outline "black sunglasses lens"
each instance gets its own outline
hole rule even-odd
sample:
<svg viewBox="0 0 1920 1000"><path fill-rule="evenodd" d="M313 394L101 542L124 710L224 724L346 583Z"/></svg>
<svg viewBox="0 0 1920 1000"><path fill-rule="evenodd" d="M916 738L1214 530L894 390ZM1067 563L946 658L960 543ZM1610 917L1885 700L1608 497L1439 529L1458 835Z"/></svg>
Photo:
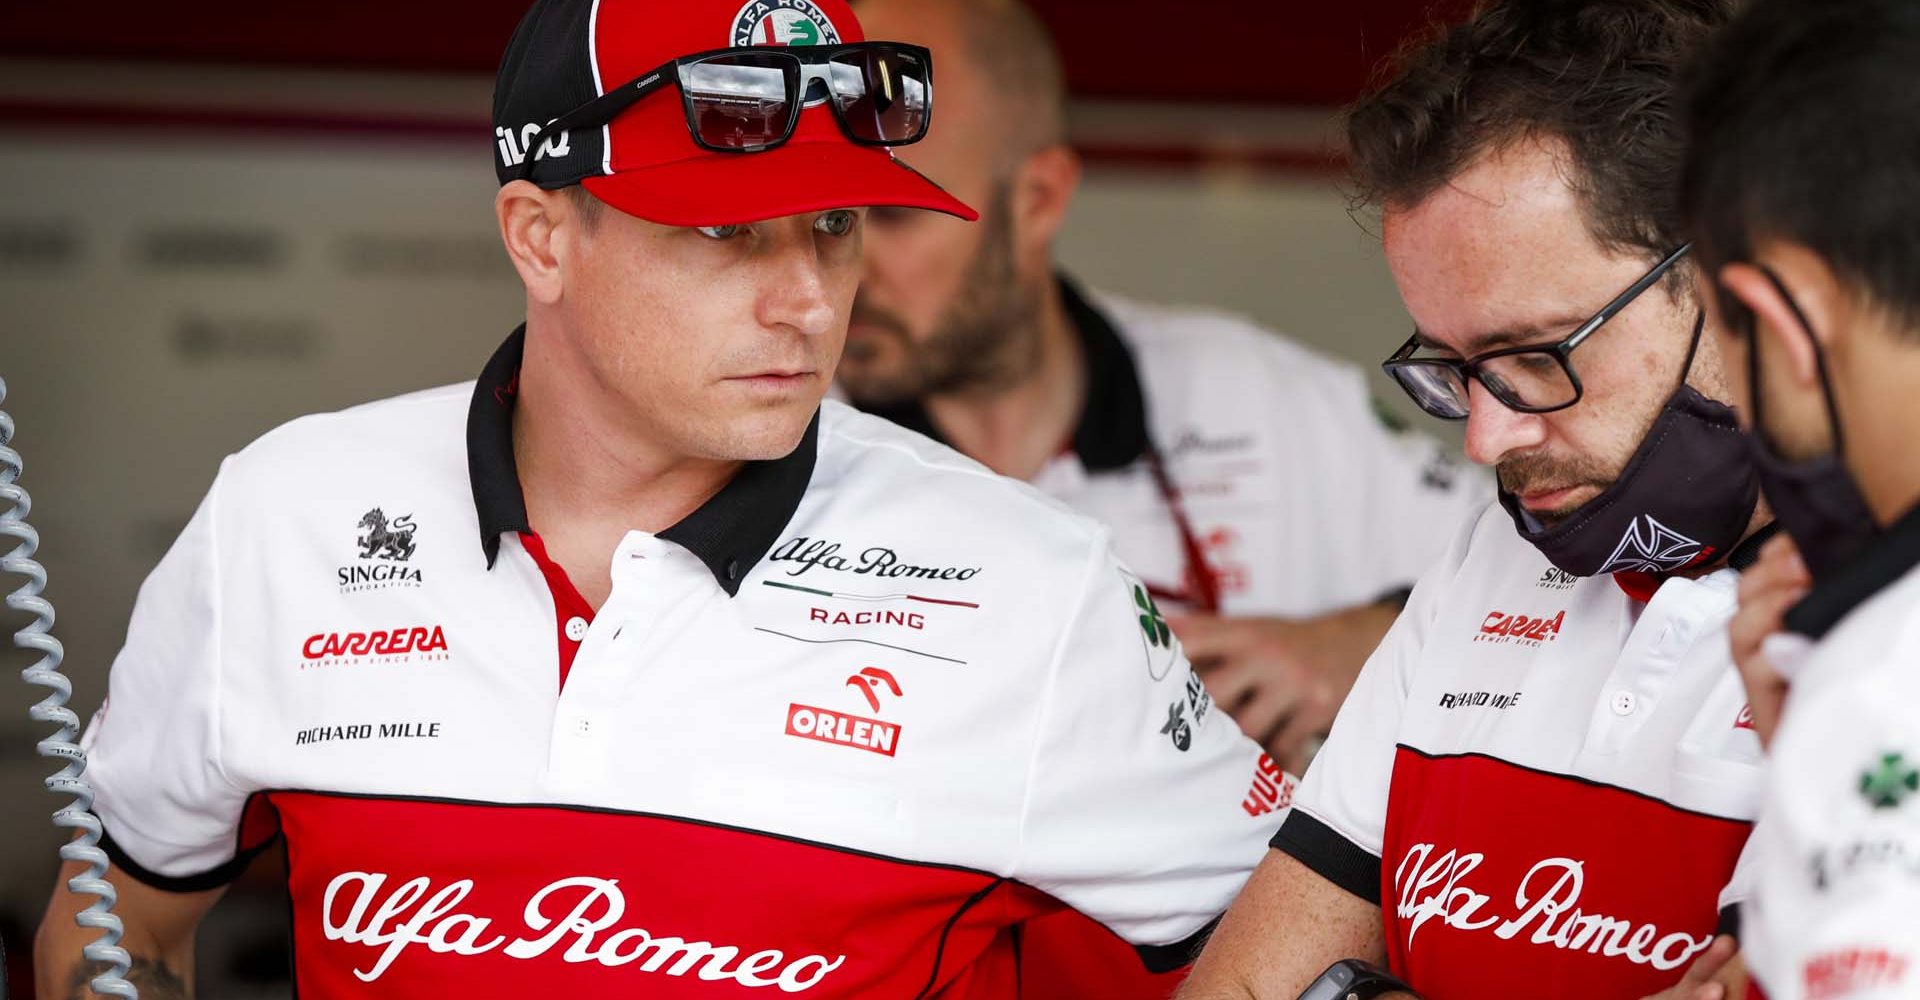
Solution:
<svg viewBox="0 0 1920 1000"><path fill-rule="evenodd" d="M795 115L794 91L798 81L798 61L791 56L775 53L744 52L714 56L680 67L681 87L689 109L690 122L701 142L708 147L731 150L754 150L777 142L787 135Z"/></svg>
<svg viewBox="0 0 1920 1000"><path fill-rule="evenodd" d="M847 130L860 140L873 143L896 144L912 142L924 136L930 116L930 68L923 54L903 47L879 43L866 45L834 55L829 66L836 109Z"/></svg>

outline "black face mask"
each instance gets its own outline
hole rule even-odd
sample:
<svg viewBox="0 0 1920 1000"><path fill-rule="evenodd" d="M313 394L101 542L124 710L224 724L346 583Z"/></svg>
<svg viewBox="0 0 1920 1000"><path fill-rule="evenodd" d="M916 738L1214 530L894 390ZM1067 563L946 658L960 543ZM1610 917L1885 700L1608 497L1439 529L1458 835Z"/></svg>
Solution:
<svg viewBox="0 0 1920 1000"><path fill-rule="evenodd" d="M1704 325L1704 313L1696 324L1679 385L1616 482L1557 526L1543 527L1503 488L1498 494L1521 536L1539 549L1557 568L1579 577L1629 572L1663 574L1710 563L1737 545L1749 524L1760 493L1750 451L1732 410L1685 384Z"/></svg>
<svg viewBox="0 0 1920 1000"><path fill-rule="evenodd" d="M1793 539L1808 570L1816 581L1827 578L1868 547L1880 530L1844 461L1843 438L1824 355L1803 311L1775 273L1760 267L1808 334L1815 357L1835 451L1811 459L1795 460L1781 456L1764 430L1756 328L1749 317L1748 379L1753 419L1750 448L1764 494L1781 528Z"/></svg>

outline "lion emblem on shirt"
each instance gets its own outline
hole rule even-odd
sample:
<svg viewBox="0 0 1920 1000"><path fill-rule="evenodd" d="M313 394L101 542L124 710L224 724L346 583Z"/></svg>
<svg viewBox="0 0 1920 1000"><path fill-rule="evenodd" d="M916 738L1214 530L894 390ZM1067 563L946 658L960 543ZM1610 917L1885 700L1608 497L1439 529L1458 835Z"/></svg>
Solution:
<svg viewBox="0 0 1920 1000"><path fill-rule="evenodd" d="M416 550L413 538L417 526L411 521L411 515L403 515L390 522L382 509L375 507L360 519L358 527L367 530L358 539L361 559L380 558L406 562Z"/></svg>

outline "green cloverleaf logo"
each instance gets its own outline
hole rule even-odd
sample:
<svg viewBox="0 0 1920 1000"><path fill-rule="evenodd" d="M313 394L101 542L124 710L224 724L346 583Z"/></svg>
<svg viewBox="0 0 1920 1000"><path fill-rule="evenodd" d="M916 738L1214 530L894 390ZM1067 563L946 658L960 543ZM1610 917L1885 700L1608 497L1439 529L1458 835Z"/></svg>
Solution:
<svg viewBox="0 0 1920 1000"><path fill-rule="evenodd" d="M1889 753L1881 756L1877 764L1862 772L1859 783L1859 791L1874 809L1897 808L1907 797L1920 788L1920 772L1908 764L1902 753Z"/></svg>
<svg viewBox="0 0 1920 1000"><path fill-rule="evenodd" d="M1146 639L1152 647L1159 648L1169 646L1171 639L1171 631L1152 598L1143 586L1136 585L1132 588L1136 605L1140 612L1138 619Z"/></svg>

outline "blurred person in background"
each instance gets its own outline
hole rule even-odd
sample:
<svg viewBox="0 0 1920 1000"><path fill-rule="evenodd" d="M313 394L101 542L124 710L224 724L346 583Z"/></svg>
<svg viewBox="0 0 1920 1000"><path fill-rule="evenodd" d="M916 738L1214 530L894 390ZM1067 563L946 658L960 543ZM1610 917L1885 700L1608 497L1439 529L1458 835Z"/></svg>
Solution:
<svg viewBox="0 0 1920 1000"><path fill-rule="evenodd" d="M1336 996L1664 998L1726 1000L1746 989L1731 930L1752 875L1750 834L1761 782L1761 748L1727 641L1739 573L1773 531L1747 445L1731 409L1718 336L1710 336L1675 198L1684 143L1677 90L1685 62L1728 16L1719 0L1494 0L1400 56L1391 76L1349 113L1349 143L1360 188L1381 211L1384 254L1417 329L1386 367L1431 415L1466 422L1466 455L1497 472L1499 503L1457 535L1363 671L1260 868L1215 932L1182 996L1194 1000Z"/></svg>
<svg viewBox="0 0 1920 1000"><path fill-rule="evenodd" d="M1717 39L1700 62L1688 104L1691 139L1682 194L1710 301L1720 306L1722 344L1749 429L1763 488L1783 530L1744 585L1732 634L1762 736L1771 736L1767 785L1754 841L1759 878L1741 919L1744 958L1770 1000L1920 997L1920 710L1920 441L1920 81L1920 5L1907 0L1754 0Z"/></svg>
<svg viewBox="0 0 1920 1000"><path fill-rule="evenodd" d="M976 227L888 208L873 215L866 239L866 268L837 380L853 403L953 446L997 472L1023 480L1112 528L1116 550L1147 582L1216 700L1290 772L1303 769L1361 666L1394 618L1413 580L1440 554L1451 526L1480 511L1489 495L1482 479L1433 440L1395 430L1372 404L1363 374L1238 317L1211 311L1153 306L1087 290L1057 269L1052 250L1082 176L1066 137L1064 89L1058 55L1042 23L1019 0L862 0L860 15L884 33L930 47L940 71L940 109L925 141L901 158L945 182L983 213ZM1200 245L1179 253L1228 252Z"/></svg>

